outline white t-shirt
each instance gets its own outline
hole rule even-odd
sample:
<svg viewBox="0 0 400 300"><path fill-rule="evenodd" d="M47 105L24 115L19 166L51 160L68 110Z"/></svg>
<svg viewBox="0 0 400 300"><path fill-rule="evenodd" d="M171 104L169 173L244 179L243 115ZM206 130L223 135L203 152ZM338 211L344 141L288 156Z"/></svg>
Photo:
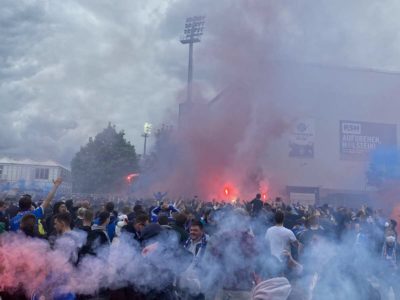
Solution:
<svg viewBox="0 0 400 300"><path fill-rule="evenodd" d="M292 231L282 226L273 226L268 229L265 236L267 242L270 248L271 254L275 256L281 261L281 256L283 251L286 250L290 252L290 244L296 241L296 237Z"/></svg>

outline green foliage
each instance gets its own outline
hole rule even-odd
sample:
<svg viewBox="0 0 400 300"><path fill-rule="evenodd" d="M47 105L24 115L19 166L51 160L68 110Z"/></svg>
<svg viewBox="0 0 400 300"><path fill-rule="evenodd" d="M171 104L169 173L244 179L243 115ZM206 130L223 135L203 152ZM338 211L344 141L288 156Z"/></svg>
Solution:
<svg viewBox="0 0 400 300"><path fill-rule="evenodd" d="M125 178L128 174L138 172L138 158L136 154L134 146L124 138L125 133L123 131L117 132L114 126L110 125L97 135L94 139L90 138L88 144L81 148L72 160L71 164L73 191L83 193L109 193L121 191L126 184Z"/></svg>

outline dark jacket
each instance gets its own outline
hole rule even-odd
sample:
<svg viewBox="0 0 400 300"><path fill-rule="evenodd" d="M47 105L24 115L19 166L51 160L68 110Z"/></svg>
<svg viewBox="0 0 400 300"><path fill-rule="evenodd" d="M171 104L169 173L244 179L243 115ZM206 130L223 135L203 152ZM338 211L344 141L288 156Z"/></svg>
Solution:
<svg viewBox="0 0 400 300"><path fill-rule="evenodd" d="M189 238L189 234L185 229L184 227L179 226L175 224L172 224L171 227L174 230L178 233L179 238L179 242L182 244L184 244Z"/></svg>
<svg viewBox="0 0 400 300"><path fill-rule="evenodd" d="M91 226L87 226L81 225L83 226L79 226L78 229L86 232L89 234L91 231Z"/></svg>
<svg viewBox="0 0 400 300"><path fill-rule="evenodd" d="M134 222L128 222L128 224L126 226L122 227L122 232L124 232L128 234L130 236L135 240L139 242L141 242L141 237L140 233L135 230L134 226Z"/></svg>
<svg viewBox="0 0 400 300"><path fill-rule="evenodd" d="M88 234L86 243L82 248L80 252L80 256L90 254L88 255L93 255L97 256L99 251L102 247L110 245L110 240L105 230L94 225L91 230Z"/></svg>

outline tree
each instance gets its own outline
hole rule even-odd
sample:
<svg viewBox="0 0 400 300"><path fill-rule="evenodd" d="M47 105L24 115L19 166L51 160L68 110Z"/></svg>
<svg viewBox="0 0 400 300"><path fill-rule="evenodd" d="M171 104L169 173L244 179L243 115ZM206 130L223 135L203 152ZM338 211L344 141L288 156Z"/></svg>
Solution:
<svg viewBox="0 0 400 300"><path fill-rule="evenodd" d="M124 131L117 132L114 125L113 127L110 122L108 126L94 138L90 138L86 146L82 147L72 160L71 165L73 191L83 193L110 193L120 191L126 184L126 176L132 173L136 173L139 169L138 164L138 158L134 146L124 138Z"/></svg>

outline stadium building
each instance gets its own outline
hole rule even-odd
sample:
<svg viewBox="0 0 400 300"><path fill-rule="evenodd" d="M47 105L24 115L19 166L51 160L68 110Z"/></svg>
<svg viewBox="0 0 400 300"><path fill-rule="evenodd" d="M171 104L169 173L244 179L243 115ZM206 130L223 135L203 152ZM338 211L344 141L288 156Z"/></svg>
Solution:
<svg viewBox="0 0 400 300"><path fill-rule="evenodd" d="M273 196L282 196L291 202L300 202L306 204L316 204L329 203L335 205L359 206L361 204L375 204L378 189L368 183L367 173L377 151L391 149L396 151L399 138L398 126L400 122L399 112L400 74L396 73L367 69L284 63L271 63L264 74L258 74L256 83L246 83L262 101L272 101L274 105L273 109L291 126L282 135L269 142L264 156L261 160L262 168L268 172L267 177L272 186L279 188ZM232 91L226 91L210 102L213 112L228 111L231 98L238 94L234 86ZM243 99L244 103L249 100Z"/></svg>
<svg viewBox="0 0 400 300"><path fill-rule="evenodd" d="M58 177L63 177L63 183L59 189L59 194L70 194L72 189L71 180L71 172L65 167L57 163L51 161L39 162L26 159L24 160L15 160L7 158L0 158L0 191L10 196L25 193L36 194L41 195L51 189L54 180Z"/></svg>

